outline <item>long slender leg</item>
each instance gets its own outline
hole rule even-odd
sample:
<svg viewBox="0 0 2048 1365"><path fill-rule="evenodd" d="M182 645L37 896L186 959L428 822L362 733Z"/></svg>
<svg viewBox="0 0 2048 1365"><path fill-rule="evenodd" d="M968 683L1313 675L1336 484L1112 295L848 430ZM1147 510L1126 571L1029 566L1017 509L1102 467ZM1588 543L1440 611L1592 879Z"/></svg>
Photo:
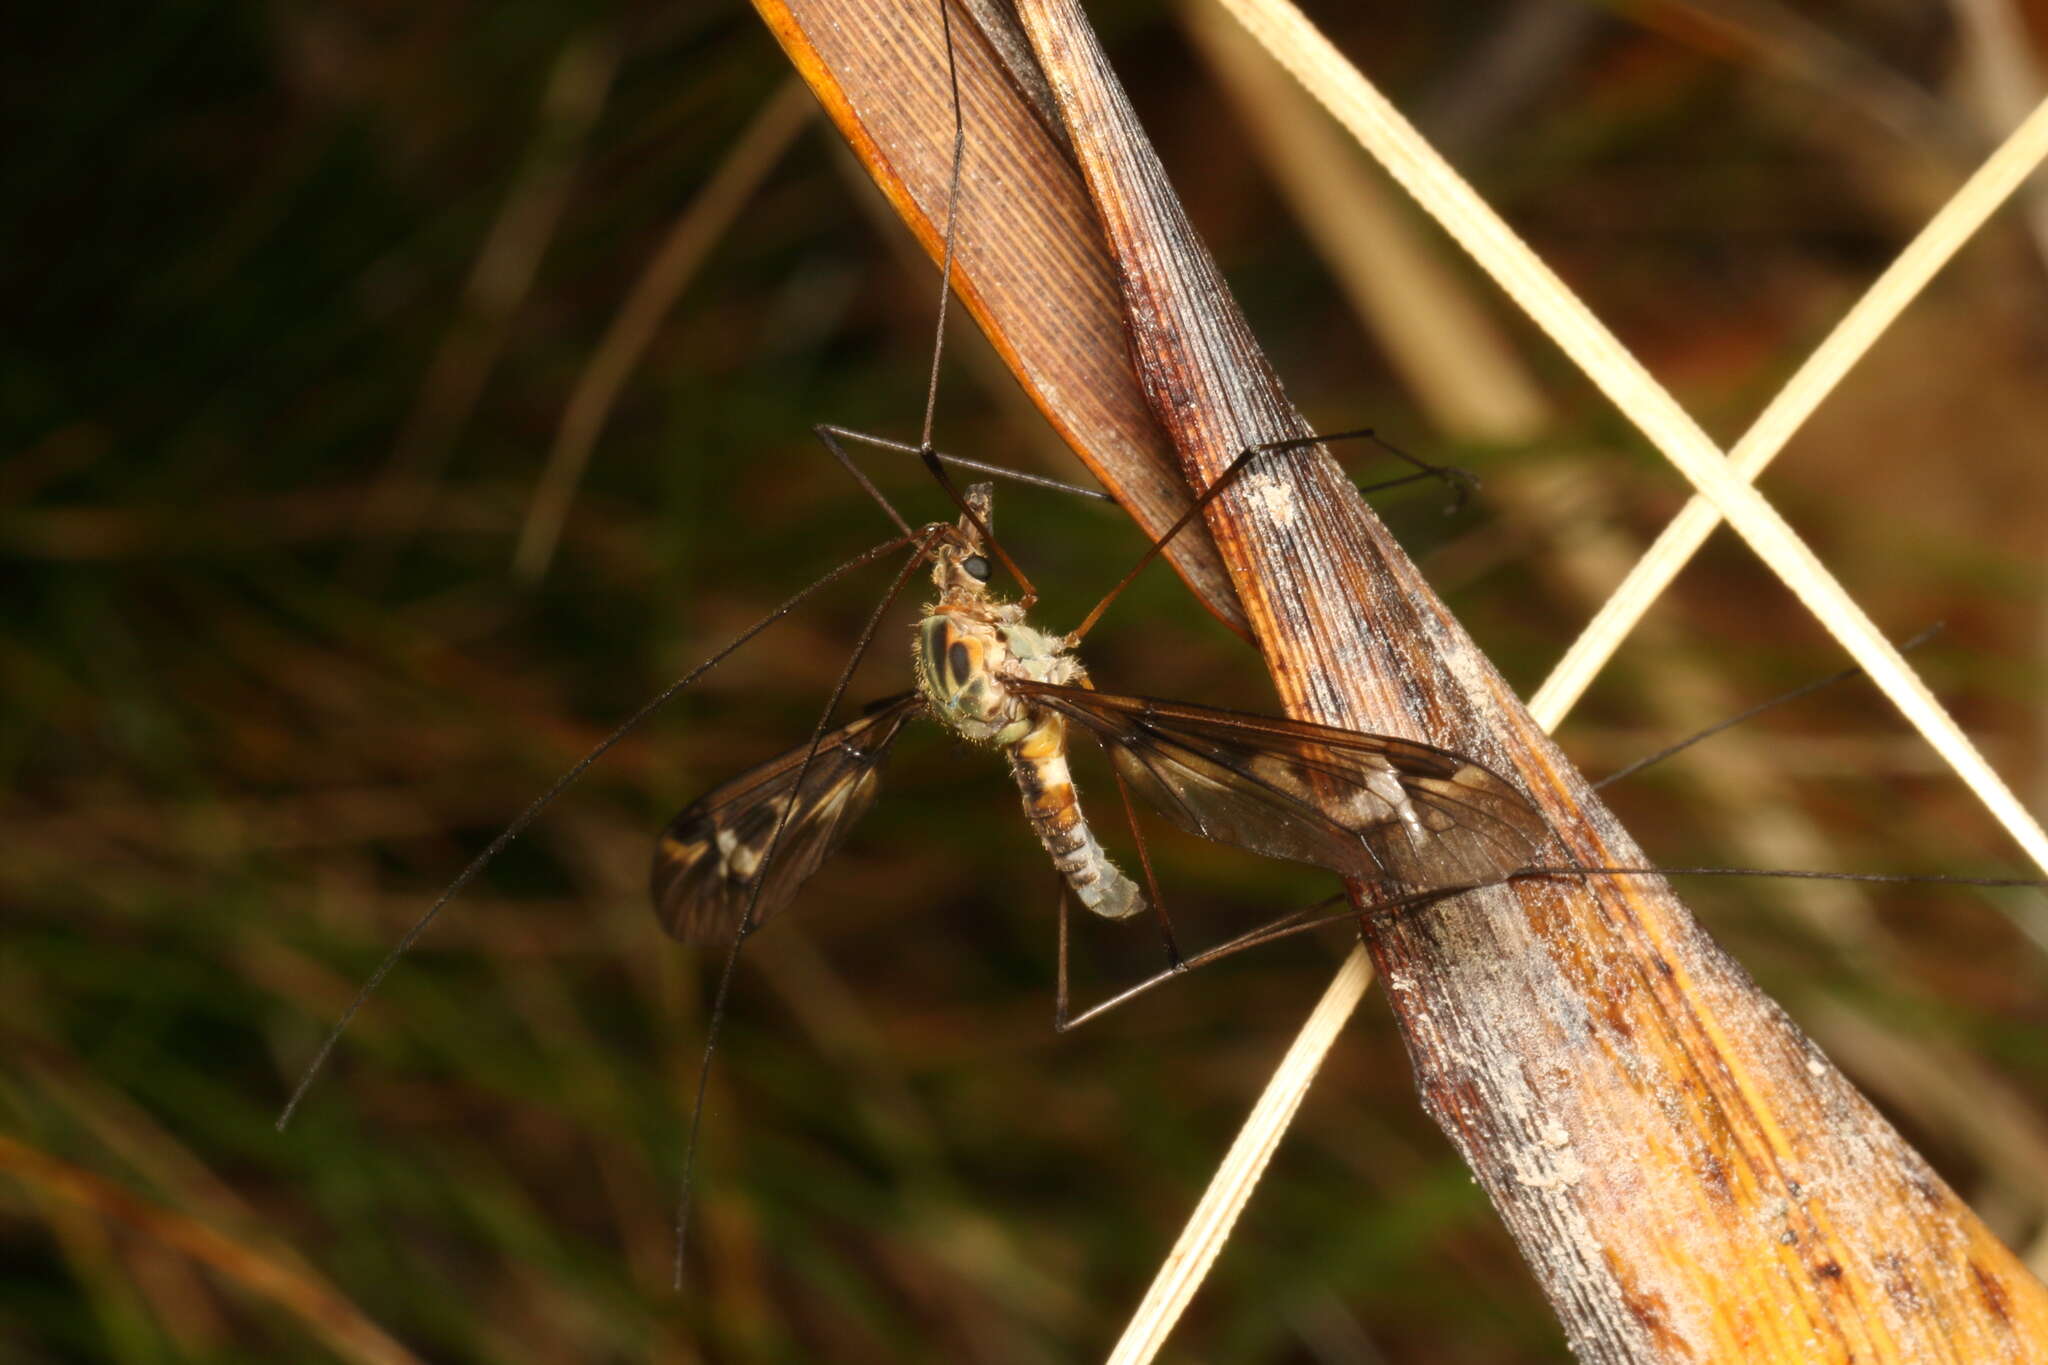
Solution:
<svg viewBox="0 0 2048 1365"><path fill-rule="evenodd" d="M934 425L957 243L957 229L963 202L962 175L965 147L965 116L960 94L957 55L952 36L949 7L946 0L937 0L951 101L953 133L941 267L931 363L918 454L937 481L979 533L984 544L1019 585L1026 609L1038 598L1033 585L992 532L984 517L971 507L947 475L935 449Z"/></svg>
<svg viewBox="0 0 2048 1365"><path fill-rule="evenodd" d="M1348 903L1348 894L1342 892L1287 914L1226 941L1189 956L1175 966L1143 980L1075 1014L1063 1008L1060 1021L1064 1030L1078 1027L1175 978L1245 950L1347 920L1357 920L1366 915L1410 914L1437 902L1479 888L1475 885L1436 889L1403 895L1377 904L1363 911ZM1554 869L1541 875L1562 875L1577 869ZM1341 903L1343 908L1325 913L1318 913ZM1650 869L1628 869L1645 872Z"/></svg>
<svg viewBox="0 0 2048 1365"><path fill-rule="evenodd" d="M1448 514L1461 510L1479 484L1479 478L1469 471L1456 466L1432 464L1389 442L1369 427L1311 439L1308 444L1349 439L1368 439L1383 452L1413 467L1413 473L1361 487L1361 493L1377 492L1424 480L1435 480L1449 487L1452 499L1445 509Z"/></svg>
<svg viewBox="0 0 2048 1365"><path fill-rule="evenodd" d="M1716 734L1733 727L1765 711L1863 674L1863 668L1859 664L1781 693L1714 724L1706 727L1677 742L1634 761L1593 783L1592 790L1597 791L1669 758ZM1897 646L1901 654L1909 653L1927 643L1945 628L1938 622Z"/></svg>
<svg viewBox="0 0 2048 1365"><path fill-rule="evenodd" d="M1428 476L1444 480L1457 490L1459 502L1474 479L1470 473L1447 466L1433 466L1381 440L1371 428L1348 431L1258 444L1243 449L1199 497L1140 557L1133 567L1086 616L1069 638L1076 642L1087 634L1115 599L1162 553L1166 545L1261 455L1285 453L1349 439L1368 439L1417 468L1417 473L1374 487L1387 488Z"/></svg>
<svg viewBox="0 0 2048 1365"><path fill-rule="evenodd" d="M1343 892L1278 918L1219 945L1202 951L1073 1015L1062 1009L1061 1030L1077 1028L1176 977L1244 950L1361 916L1359 910L1351 906L1323 915L1316 912L1347 899ZM1384 913L1418 908L1470 888L1422 892L1374 907L1372 913Z"/></svg>
<svg viewBox="0 0 2048 1365"><path fill-rule="evenodd" d="M1039 488L1109 503L1115 502L1108 494L1048 477L938 451L833 424L823 423L812 426L814 434L838 463L906 537L915 534L904 517L854 459L842 442L856 442L871 448L937 460L941 463Z"/></svg>
<svg viewBox="0 0 2048 1365"><path fill-rule="evenodd" d="M1101 494L1054 480L959 457L943 455L928 444L916 446L833 425L820 423L812 428L819 439L864 490L906 534L911 534L903 518L839 443L841 439L858 441L875 448L916 455L922 460L939 485L980 534L983 542L1019 585L1026 609L1036 601L1035 587L998 540L986 520L968 502L943 468L948 463L1038 486L1084 496L1114 501Z"/></svg>
<svg viewBox="0 0 2048 1365"><path fill-rule="evenodd" d="M842 467L881 509L903 535L910 537L913 533L908 523L896 508L846 451L837 438L841 436L860 438L860 433L827 425L814 425L813 430L821 442Z"/></svg>
<svg viewBox="0 0 2048 1365"><path fill-rule="evenodd" d="M1114 505L1116 500L1109 494L1046 476L933 449L932 455L946 465L1021 484ZM824 441L835 438L853 441L883 451L919 457L924 456L925 448L918 445L832 424L815 424L812 430ZM843 461L848 458L842 450L834 454Z"/></svg>
<svg viewBox="0 0 2048 1365"><path fill-rule="evenodd" d="M718 978L687 1133L676 1221L674 1284L678 1292L682 1288L686 1232L691 1201L694 1164L713 1059L722 1030L727 1002L741 949L757 927L755 917L763 885L778 850L791 813L799 807L803 788L833 715L888 610L943 528L937 528L918 538L914 551L867 621L856 646L842 670L817 723L787 799L780 807L773 830L749 885L747 906L739 921Z"/></svg>
<svg viewBox="0 0 2048 1365"><path fill-rule="evenodd" d="M1469 472L1450 466L1433 466L1384 441L1371 428L1253 446L1240 453L1209 490L1150 547L1135 566L1097 606L1074 634L1076 639L1087 632L1105 609L1175 536L1257 456L1350 439L1370 439L1388 453L1416 467L1413 473L1361 487L1363 494L1385 491L1426 479L1442 480L1452 487L1454 498L1447 512L1461 508L1476 480ZM906 536L912 533L906 521L840 442L851 441L879 450L919 457L930 469L934 462L1025 485L1108 503L1116 502L1108 493L1048 477L832 424L819 423L812 430L833 457ZM1035 591L984 521L965 502L957 487L939 470L933 469L936 481L977 528L996 555L1026 592L1026 606L1036 599Z"/></svg>
<svg viewBox="0 0 2048 1365"><path fill-rule="evenodd" d="M1141 866L1152 901L1170 968L1177 968L1182 960L1172 926L1149 855L1149 851L1127 783L1121 773L1112 766L1112 771L1138 852Z"/></svg>
<svg viewBox="0 0 2048 1365"><path fill-rule="evenodd" d="M1356 911L1348 908L1338 913L1310 918L1319 909L1343 898L1341 894L1288 914L1228 941L1182 960L1170 967L1090 1006L1076 1015L1063 1010L1057 1025L1061 1031L1079 1027L1144 994L1167 981L1239 951L1313 929L1355 915Z"/></svg>
<svg viewBox="0 0 2048 1365"><path fill-rule="evenodd" d="M1431 904L1480 888L1477 884L1419 892L1383 902L1363 912L1351 905L1326 913L1316 913L1348 899L1341 893L1297 910L1213 947L1201 951L1075 1014L1071 1010L1067 981L1066 906L1063 898L1060 938L1060 973L1056 1004L1055 1030L1063 1032L1087 1023L1173 979L1242 951L1369 914L1405 914L1424 909ZM1503 879L1510 883L1528 879L1603 875L1624 876L1759 876L1885 884L1946 884L2009 888L2042 888L2042 878L1985 878L1915 874L1865 874L1744 868L1588 867L1557 866L1522 869Z"/></svg>
<svg viewBox="0 0 2048 1365"><path fill-rule="evenodd" d="M942 255L931 364L919 445L926 452L934 450L934 425L957 243L957 229L962 203L962 175L965 151L965 116L960 91L958 63L947 0L936 0L946 62L953 126Z"/></svg>
<svg viewBox="0 0 2048 1365"><path fill-rule="evenodd" d="M1064 878L1060 878L1058 888L1056 974L1054 1032L1064 1032L1069 1026L1068 1014L1070 997L1069 980L1070 903Z"/></svg>
<svg viewBox="0 0 2048 1365"><path fill-rule="evenodd" d="M534 822L556 798L653 713L771 625L785 617L812 594L855 570L904 547L909 537L897 537L853 557L784 601L692 671L668 685L606 736L534 800L468 864L397 941L341 1013L299 1078L274 1124L280 1132L286 1128L352 1022L394 968L458 894Z"/></svg>
<svg viewBox="0 0 2048 1365"><path fill-rule="evenodd" d="M914 450L934 474L940 484L981 535L986 546L1022 587L1026 607L1036 600L1035 590L1004 547L994 537L984 518L969 506L945 473L934 443L934 425L962 204L962 175L966 140L957 61L947 0L935 0L943 42L953 125L934 335L920 438ZM841 428L820 425L813 431L847 470L905 534L910 534L908 525L877 487L857 468L835 438L845 436L888 448L895 445Z"/></svg>

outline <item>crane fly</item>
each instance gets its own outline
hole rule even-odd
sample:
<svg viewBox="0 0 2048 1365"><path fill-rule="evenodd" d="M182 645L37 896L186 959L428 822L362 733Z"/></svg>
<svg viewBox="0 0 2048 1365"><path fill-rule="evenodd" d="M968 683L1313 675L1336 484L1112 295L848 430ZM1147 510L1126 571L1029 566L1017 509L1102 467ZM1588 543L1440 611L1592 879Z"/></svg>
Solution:
<svg viewBox="0 0 2048 1365"><path fill-rule="evenodd" d="M1104 852L1083 812L1066 762L1069 727L1088 733L1108 752L1119 779L1173 824L1198 836L1416 895L1493 884L1532 864L1548 832L1540 814L1508 781L1471 758L1413 741L1291 720L1096 691L1076 651L1076 636L1047 633L1026 620L1027 602L1001 599L990 588L992 484L969 487L959 522L930 524L918 536L936 594L915 630L915 691L885 700L863 716L716 788L677 814L657 843L652 875L655 910L665 930L689 943L722 943L757 928L789 903L875 800L882 766L907 721L927 714L970 743L998 748L1007 756L1029 822L1075 900L1104 919L1126 920L1148 907L1144 893Z"/></svg>
<svg viewBox="0 0 2048 1365"><path fill-rule="evenodd" d="M1953 878L1744 869L1544 866L1538 859L1553 831L1514 784L1471 757L1411 740L1186 703L1097 692L1076 652L1079 642L1123 588L1253 461L1372 432L1283 440L1244 449L1071 633L1049 634L1026 620L1037 595L992 532L993 485L954 488L945 464L1102 498L1103 494L937 452L931 432L953 264L965 139L947 0L936 0L952 91L954 131L935 341L921 440L914 446L828 425L813 430L901 532L821 576L639 709L515 818L442 892L388 953L329 1030L276 1121L284 1128L360 1008L450 901L563 791L655 710L828 583L906 547L912 552L842 671L810 742L721 784L680 812L657 840L652 872L654 906L663 928L682 941L728 949L711 1012L684 1164L676 1269L708 1072L741 944L793 901L874 802L887 756L908 722L925 714L968 742L1004 752L1030 824L1063 880L1057 1022L1063 1028L1111 1008L1183 968L1356 911L1310 919L1320 905L1282 917L1204 952L1182 959L1155 885L1143 889L1108 857L1083 813L1066 758L1070 730L1084 731L1107 751L1121 791L1135 792L1174 826L1215 842L1323 868L1374 889L1380 906L1420 906L1460 892L1528 877L1702 874L2039 887L2038 879ZM1172 968L1070 1019L1066 1012L1066 898L1109 920L1128 921L1150 908L1158 915ZM929 565L935 597L919 618L914 649L915 687L834 728L829 722L886 608L920 565ZM959 508L960 519L912 529L838 442L843 438L920 457ZM1002 599L990 588L993 558L1020 584L1020 598ZM1404 477L1464 478L1379 443L1421 471Z"/></svg>

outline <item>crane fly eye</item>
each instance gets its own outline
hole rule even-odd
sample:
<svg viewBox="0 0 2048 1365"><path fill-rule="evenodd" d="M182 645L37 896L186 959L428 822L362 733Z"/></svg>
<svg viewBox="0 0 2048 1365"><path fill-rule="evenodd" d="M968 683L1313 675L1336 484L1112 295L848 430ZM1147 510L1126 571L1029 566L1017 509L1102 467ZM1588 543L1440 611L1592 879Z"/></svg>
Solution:
<svg viewBox="0 0 2048 1365"><path fill-rule="evenodd" d="M990 567L988 561L980 555L973 555L964 559L961 563L962 570L979 582L987 582L990 577Z"/></svg>

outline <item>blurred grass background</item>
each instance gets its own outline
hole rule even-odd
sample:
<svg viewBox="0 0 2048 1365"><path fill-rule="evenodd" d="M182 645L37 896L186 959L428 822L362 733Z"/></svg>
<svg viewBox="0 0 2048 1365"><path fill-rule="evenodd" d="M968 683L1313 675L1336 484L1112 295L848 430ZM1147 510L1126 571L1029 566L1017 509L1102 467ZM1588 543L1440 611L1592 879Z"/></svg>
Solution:
<svg viewBox="0 0 2048 1365"><path fill-rule="evenodd" d="M829 589L612 754L454 908L359 1021L287 1136L269 1124L326 1026L391 942L501 824L635 705L783 597L887 531L807 434L822 419L909 437L922 391L933 277L818 123L752 12L736 4L597 9L531 1L499 6L145 6L25 15L5 56L10 202L0 224L8 324L0 336L4 899L0 1355L20 1361L1074 1359L1104 1350L1338 953L1343 934L1232 959L1065 1039L1051 1034L1052 885L996 762L914 734L862 832L744 961L706 1116L687 1292L666 1289L685 1111L714 966L662 939L643 902L652 834L703 787L801 741L884 574ZM1999 93L2039 69L2041 14L1953 6L1488 4L1377 14L1310 8L1723 440L1744 422L2011 121ZM1185 195L1302 406L1325 429L1366 424L1488 479L1479 503L1453 519L1430 492L1389 502L1394 526L1509 677L1530 688L1685 491L1562 362L1423 232L1542 399L1514 440L1448 437L1384 359L1404 318L1365 327L1272 184L1271 159L1171 6L1091 6ZM2022 794L2042 795L2048 214L2036 199L2003 213L1796 439L1765 485L1862 603L1895 637L1947 622L1915 662ZM1541 1362L1565 1358L1546 1307L1461 1166L1413 1103L1399 1041L1372 1011L1337 1056L1180 1337L1188 1360ZM1713 930L2038 1269L2048 1177L2048 929L2038 896L1743 883L1702 885L1692 899ZM1854 683L1776 712L1614 792L1634 832L1661 861L2024 874L1999 832L1881 701ZM1595 773L1840 663L1819 630L1742 548L1718 536L1562 734ZM758 177L619 383L544 574L511 567L565 421L623 310L652 307L645 270L719 173ZM1261 669L1167 574L1149 575L1089 642L1105 686L1267 708ZM1013 491L1000 514L1056 625L1075 620L1141 547L1113 511ZM1177 914L1215 934L1323 894L1324 878L1160 833L1157 854ZM1073 468L963 328L940 411L943 445L1033 468ZM1096 990L1151 969L1150 943L1095 937ZM856 699L904 687L903 613L885 631ZM917 518L943 511L912 468L876 471Z"/></svg>

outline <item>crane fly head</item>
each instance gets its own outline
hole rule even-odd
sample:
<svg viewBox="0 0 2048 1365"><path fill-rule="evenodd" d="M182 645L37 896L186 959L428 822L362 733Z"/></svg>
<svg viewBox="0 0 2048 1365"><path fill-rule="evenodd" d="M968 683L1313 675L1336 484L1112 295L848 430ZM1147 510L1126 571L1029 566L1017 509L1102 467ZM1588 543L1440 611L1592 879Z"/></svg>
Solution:
<svg viewBox="0 0 2048 1365"><path fill-rule="evenodd" d="M933 568L932 576L942 606L978 605L986 601L992 569L985 541L992 524L992 484L980 483L969 486L961 496L966 508L956 524L946 527L930 552Z"/></svg>

